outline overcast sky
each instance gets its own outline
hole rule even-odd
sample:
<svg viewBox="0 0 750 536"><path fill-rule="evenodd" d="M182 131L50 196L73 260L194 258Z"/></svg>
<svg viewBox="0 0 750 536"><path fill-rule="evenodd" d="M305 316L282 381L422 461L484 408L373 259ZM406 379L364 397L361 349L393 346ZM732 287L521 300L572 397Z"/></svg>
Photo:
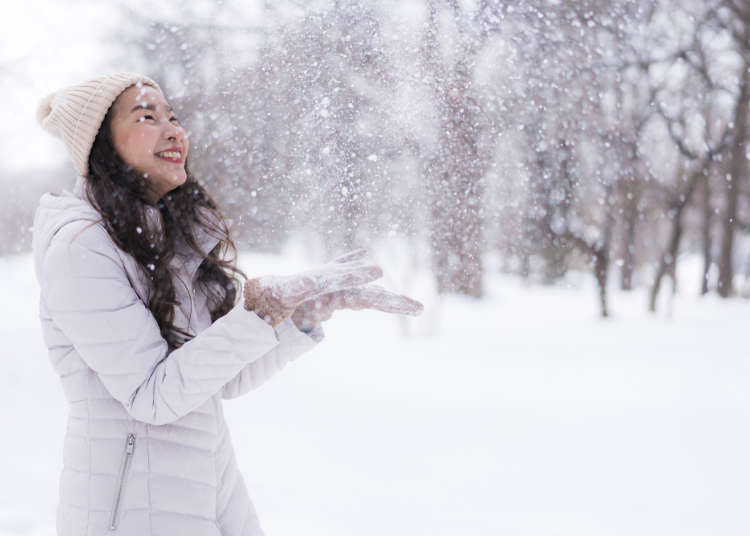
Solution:
<svg viewBox="0 0 750 536"><path fill-rule="evenodd" d="M0 93L4 105L0 109L0 156L3 160L0 173L4 170L18 171L34 167L51 167L59 165L67 157L63 144L38 127L35 117L36 105L43 96L60 87L73 84L98 71L97 67L105 61L109 51L102 45L101 34L111 21L111 9L103 2L60 2L44 0L24 0L4 7L0 23L0 63L2 70Z"/></svg>

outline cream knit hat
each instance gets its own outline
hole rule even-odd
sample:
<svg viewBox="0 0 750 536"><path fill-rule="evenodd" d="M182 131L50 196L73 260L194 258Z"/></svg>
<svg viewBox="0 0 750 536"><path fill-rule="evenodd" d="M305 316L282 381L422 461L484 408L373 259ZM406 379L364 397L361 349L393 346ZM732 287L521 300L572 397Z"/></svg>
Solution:
<svg viewBox="0 0 750 536"><path fill-rule="evenodd" d="M37 111L37 119L41 127L63 141L78 173L84 176L88 175L88 160L91 148L100 126L110 106L125 89L139 82L149 85L160 91L159 85L149 77L131 72L119 72L88 80L76 85L61 89L48 95L40 101Z"/></svg>

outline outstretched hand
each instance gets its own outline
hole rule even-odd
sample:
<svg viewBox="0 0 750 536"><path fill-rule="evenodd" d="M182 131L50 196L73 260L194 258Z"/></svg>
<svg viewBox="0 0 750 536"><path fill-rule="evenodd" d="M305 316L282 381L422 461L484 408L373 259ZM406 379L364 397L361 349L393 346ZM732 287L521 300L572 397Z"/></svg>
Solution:
<svg viewBox="0 0 750 536"><path fill-rule="evenodd" d="M291 315L294 310L302 303L328 293L359 286L371 282L383 276L380 266L360 260L366 255L366 250L360 249L337 258L319 267L295 274L284 276L265 276L247 280L244 285L244 305L246 309L254 311L272 325L276 325Z"/></svg>
<svg viewBox="0 0 750 536"><path fill-rule="evenodd" d="M404 314L414 316L420 315L424 308L421 303L406 296L393 293L380 286L371 285L348 289L332 292L304 302L292 313L292 320L299 329L308 330L323 321L329 320L335 311L339 309L372 309L390 313Z"/></svg>
<svg viewBox="0 0 750 536"><path fill-rule="evenodd" d="M253 311L274 326L293 315L293 320L298 327L307 329L322 321L329 319L335 310L344 308L357 309L369 308L394 313L417 315L422 312L422 304L405 296L394 294L381 287L366 284L383 276L380 266L362 260L368 252L363 248L341 256L317 268L287 276L265 276L248 280L244 283L244 307Z"/></svg>

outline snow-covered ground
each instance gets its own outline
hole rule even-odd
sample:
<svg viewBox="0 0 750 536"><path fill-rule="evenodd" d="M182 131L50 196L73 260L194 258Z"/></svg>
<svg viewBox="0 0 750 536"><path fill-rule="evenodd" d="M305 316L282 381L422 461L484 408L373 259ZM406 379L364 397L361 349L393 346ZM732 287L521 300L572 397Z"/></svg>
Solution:
<svg viewBox="0 0 750 536"><path fill-rule="evenodd" d="M612 293L612 318L603 321L597 316L595 292L589 276L572 277L557 287L525 287L515 279L488 273L486 299L434 299L427 278L412 278L409 288L397 286L397 277L383 283L423 301L427 311L418 319L401 319L373 312L339 312L325 325L326 340L255 392L225 404L238 459L268 536L418 536L748 535L750 531L750 354L748 340L749 301L693 297L694 285L685 283L669 314L647 315L645 292ZM61 388L48 362L37 320L38 294L30 256L0 257L0 338L3 344L0 380L0 535L53 535L54 514L66 409ZM241 265L250 274L306 268L300 257L292 252L282 257L242 254ZM376 256L389 273L388 255Z"/></svg>

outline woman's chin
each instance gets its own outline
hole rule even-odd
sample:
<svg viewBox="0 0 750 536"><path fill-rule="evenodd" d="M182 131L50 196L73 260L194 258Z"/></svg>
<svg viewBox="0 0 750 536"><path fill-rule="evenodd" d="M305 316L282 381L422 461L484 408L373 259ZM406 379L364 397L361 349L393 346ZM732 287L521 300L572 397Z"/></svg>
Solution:
<svg viewBox="0 0 750 536"><path fill-rule="evenodd" d="M179 186L185 183L187 177L186 173L183 169L181 172L171 172L166 175L167 181L175 187Z"/></svg>

